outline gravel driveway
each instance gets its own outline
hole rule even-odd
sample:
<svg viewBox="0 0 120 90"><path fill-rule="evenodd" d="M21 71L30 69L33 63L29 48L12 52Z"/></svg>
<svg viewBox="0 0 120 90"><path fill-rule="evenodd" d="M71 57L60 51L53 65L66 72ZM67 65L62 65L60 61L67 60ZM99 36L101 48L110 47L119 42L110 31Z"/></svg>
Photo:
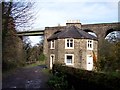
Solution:
<svg viewBox="0 0 120 90"><path fill-rule="evenodd" d="M40 65L38 66L31 67L27 68L22 68L18 69L13 73L5 77L6 76L3 76L2 81L2 86L3 90L7 88L20 88L24 89L23 88L28 90L29 89L33 90L34 88L35 90L38 89L36 90L40 89L38 90L44 89L51 90L49 87L46 82L47 82L50 76L48 76L50 75L42 71L44 70L41 69L45 69L44 66L40 66Z"/></svg>

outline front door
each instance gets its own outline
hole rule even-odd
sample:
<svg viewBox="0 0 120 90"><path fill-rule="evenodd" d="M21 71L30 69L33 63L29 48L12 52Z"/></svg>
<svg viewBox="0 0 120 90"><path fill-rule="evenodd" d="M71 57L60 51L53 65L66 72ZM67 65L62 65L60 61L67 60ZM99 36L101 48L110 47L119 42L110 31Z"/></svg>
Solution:
<svg viewBox="0 0 120 90"><path fill-rule="evenodd" d="M50 56L50 69L52 69L55 57L54 53L53 55L52 53Z"/></svg>
<svg viewBox="0 0 120 90"><path fill-rule="evenodd" d="M92 55L87 55L87 70L91 71L93 68L93 59Z"/></svg>

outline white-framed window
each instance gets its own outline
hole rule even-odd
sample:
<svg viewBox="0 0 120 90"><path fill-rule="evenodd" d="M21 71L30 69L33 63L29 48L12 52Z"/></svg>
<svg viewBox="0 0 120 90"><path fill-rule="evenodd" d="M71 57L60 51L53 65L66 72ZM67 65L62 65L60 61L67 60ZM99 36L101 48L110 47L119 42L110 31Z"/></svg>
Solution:
<svg viewBox="0 0 120 90"><path fill-rule="evenodd" d="M55 49L55 40L52 40L50 43L50 49Z"/></svg>
<svg viewBox="0 0 120 90"><path fill-rule="evenodd" d="M74 49L74 39L72 38L69 38L65 39L65 49Z"/></svg>
<svg viewBox="0 0 120 90"><path fill-rule="evenodd" d="M65 54L65 64L68 65L74 65L74 54Z"/></svg>
<svg viewBox="0 0 120 90"><path fill-rule="evenodd" d="M87 40L87 50L93 50L93 40Z"/></svg>

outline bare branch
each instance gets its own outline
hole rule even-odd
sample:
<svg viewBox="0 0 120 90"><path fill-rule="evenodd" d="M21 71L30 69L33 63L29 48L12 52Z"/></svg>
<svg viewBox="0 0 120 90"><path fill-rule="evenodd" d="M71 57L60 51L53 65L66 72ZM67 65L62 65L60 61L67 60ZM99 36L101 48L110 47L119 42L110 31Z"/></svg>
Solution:
<svg viewBox="0 0 120 90"><path fill-rule="evenodd" d="M33 2L4 2L3 5L4 3L3 8L3 16L5 19L7 15L7 17L12 17L15 22L16 28L18 30L22 29L20 28L22 27L26 28L27 26L27 28L32 26L33 22L34 19L35 21L35 14L33 10L33 7L35 3Z"/></svg>

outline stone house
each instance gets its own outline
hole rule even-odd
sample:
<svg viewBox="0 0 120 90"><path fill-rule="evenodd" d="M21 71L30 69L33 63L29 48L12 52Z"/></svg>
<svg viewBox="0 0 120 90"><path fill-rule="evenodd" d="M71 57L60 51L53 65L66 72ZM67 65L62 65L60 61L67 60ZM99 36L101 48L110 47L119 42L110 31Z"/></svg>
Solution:
<svg viewBox="0 0 120 90"><path fill-rule="evenodd" d="M94 70L95 66L95 64L94 64L97 60L97 52L98 42L97 37L94 36L89 34L78 27L79 26L73 25L69 25L62 27L58 27L57 29L53 28L52 29L48 28L48 30L46 27L45 34L49 36L45 36L44 39L44 43L46 47L44 47L44 52L47 58L47 65L51 70L53 65L56 61L58 64L58 62L71 67L79 68L87 70Z"/></svg>

